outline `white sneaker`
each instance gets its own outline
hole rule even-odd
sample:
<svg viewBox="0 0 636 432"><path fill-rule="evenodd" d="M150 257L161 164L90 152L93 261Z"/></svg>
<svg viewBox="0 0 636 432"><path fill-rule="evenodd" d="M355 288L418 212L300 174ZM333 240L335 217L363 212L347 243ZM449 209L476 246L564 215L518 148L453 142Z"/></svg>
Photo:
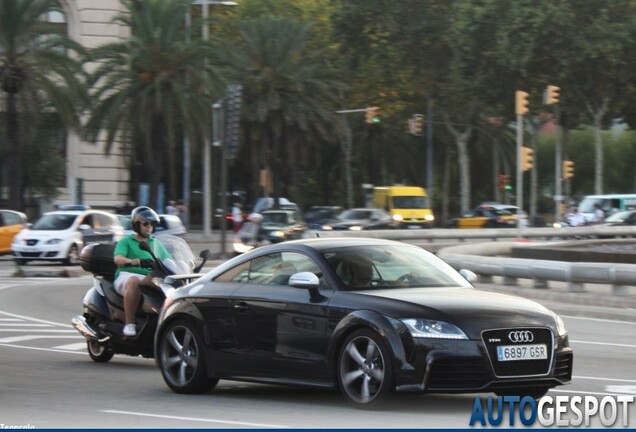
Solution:
<svg viewBox="0 0 636 432"><path fill-rule="evenodd" d="M124 326L123 330L123 334L126 336L136 336L137 334L136 329L136 325L134 324L128 324Z"/></svg>

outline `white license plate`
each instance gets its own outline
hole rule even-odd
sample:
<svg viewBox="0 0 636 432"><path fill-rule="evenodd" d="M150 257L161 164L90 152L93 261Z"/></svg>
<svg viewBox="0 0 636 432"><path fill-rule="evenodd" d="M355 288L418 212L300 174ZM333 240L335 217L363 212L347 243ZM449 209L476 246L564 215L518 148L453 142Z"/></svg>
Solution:
<svg viewBox="0 0 636 432"><path fill-rule="evenodd" d="M529 360L548 359L547 346L544 344L534 344L532 345L515 345L497 346L497 356L499 361Z"/></svg>

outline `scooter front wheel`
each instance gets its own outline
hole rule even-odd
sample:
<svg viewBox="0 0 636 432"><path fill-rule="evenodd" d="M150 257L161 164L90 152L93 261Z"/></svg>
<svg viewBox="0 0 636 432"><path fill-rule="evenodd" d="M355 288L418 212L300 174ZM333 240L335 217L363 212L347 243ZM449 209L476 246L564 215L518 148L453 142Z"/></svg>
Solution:
<svg viewBox="0 0 636 432"><path fill-rule="evenodd" d="M103 345L96 341L87 341L87 348L89 355L93 361L101 363L110 361L113 357L114 353L111 348Z"/></svg>

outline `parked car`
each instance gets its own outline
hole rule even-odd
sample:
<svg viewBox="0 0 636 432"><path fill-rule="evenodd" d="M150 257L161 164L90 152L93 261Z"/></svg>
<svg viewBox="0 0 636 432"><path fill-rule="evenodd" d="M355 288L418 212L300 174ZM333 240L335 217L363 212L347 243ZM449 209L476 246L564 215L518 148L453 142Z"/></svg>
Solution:
<svg viewBox="0 0 636 432"><path fill-rule="evenodd" d="M529 226L529 222L527 213L522 210L519 213L519 207L515 205L508 204L504 204L493 202L484 202L479 205L482 206L490 206L496 209L503 210L512 213L513 215L517 215L521 217L521 226L524 227Z"/></svg>
<svg viewBox="0 0 636 432"><path fill-rule="evenodd" d="M116 215L102 211L89 209L87 210L61 210L44 213L30 226L24 229L13 238L12 249L14 260L19 264L25 264L29 261L37 260L46 261L61 261L67 264L78 264L80 251L84 245L92 243L105 243L117 241L123 236L124 230Z"/></svg>
<svg viewBox="0 0 636 432"><path fill-rule="evenodd" d="M181 237L185 237L187 230L180 219L177 215L159 214L160 222L153 236L160 234L169 234ZM130 215L116 215L124 229L124 236L134 233L132 229Z"/></svg>
<svg viewBox="0 0 636 432"><path fill-rule="evenodd" d="M191 285L173 291L165 302L155 337L155 358L167 386L177 393L202 393L211 390L222 379L340 389L346 400L356 407L368 408L388 397L393 391L441 393L489 393L541 397L551 388L569 383L572 377L573 355L565 325L560 317L540 304L515 296L476 290L469 281L477 279L474 273L464 270L458 272L434 255L417 246L382 239L322 238L295 241L261 247L221 264Z"/></svg>
<svg viewBox="0 0 636 432"><path fill-rule="evenodd" d="M371 208L354 208L346 210L338 216L334 222L323 226L323 230L351 230L356 231L378 229L389 229L396 228L398 223L394 220L393 216L384 210Z"/></svg>
<svg viewBox="0 0 636 432"><path fill-rule="evenodd" d="M311 206L304 214L304 219L309 229L316 230L322 230L324 226L332 223L336 221L338 216L344 211L344 208L340 206Z"/></svg>
<svg viewBox="0 0 636 432"><path fill-rule="evenodd" d="M276 243L288 240L301 239L307 230L307 226L303 220L299 211L293 210L268 210L261 213L263 217L260 224L259 237L263 240L269 241L271 243Z"/></svg>
<svg viewBox="0 0 636 432"><path fill-rule="evenodd" d="M27 224L27 216L23 213L11 210L6 210L2 209L0 212L0 254L4 254L11 253L11 247L13 239Z"/></svg>
<svg viewBox="0 0 636 432"><path fill-rule="evenodd" d="M628 211L623 211L612 214L605 219L603 225L610 226L635 225L636 225L636 210L630 210Z"/></svg>
<svg viewBox="0 0 636 432"><path fill-rule="evenodd" d="M465 228L469 229L482 228L512 228L517 227L518 216L507 211L496 208L491 205L481 205L470 211L464 213L461 217L453 219L450 224L450 227L455 228Z"/></svg>

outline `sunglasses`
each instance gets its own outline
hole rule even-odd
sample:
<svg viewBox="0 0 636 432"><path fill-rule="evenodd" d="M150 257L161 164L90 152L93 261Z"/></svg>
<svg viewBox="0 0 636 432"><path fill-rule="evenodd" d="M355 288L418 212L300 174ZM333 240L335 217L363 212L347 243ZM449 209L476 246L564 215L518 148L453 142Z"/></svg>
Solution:
<svg viewBox="0 0 636 432"><path fill-rule="evenodd" d="M145 227L155 226L155 224L150 222L142 222L141 225Z"/></svg>

